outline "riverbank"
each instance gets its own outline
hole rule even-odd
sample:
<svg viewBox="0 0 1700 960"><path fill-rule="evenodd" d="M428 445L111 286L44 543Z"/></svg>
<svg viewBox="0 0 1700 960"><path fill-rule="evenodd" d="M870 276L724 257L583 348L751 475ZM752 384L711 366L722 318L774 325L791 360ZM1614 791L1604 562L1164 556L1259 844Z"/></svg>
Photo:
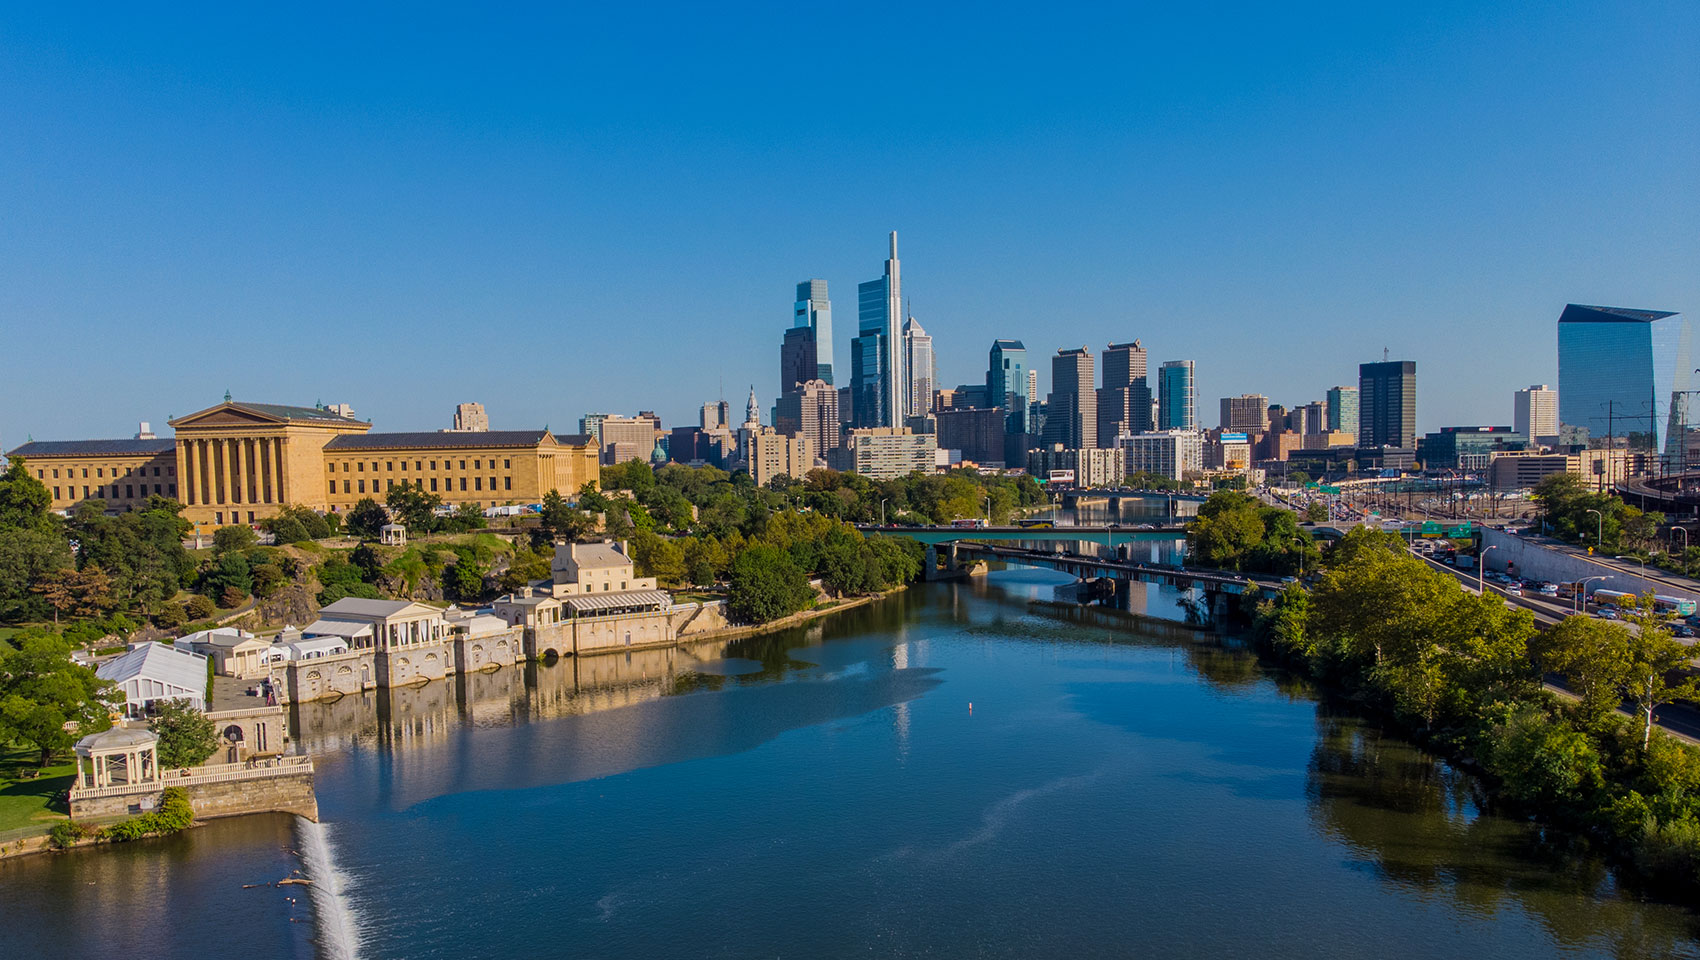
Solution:
<svg viewBox="0 0 1700 960"><path fill-rule="evenodd" d="M1632 634L1619 625L1583 620L1577 627L1541 632L1526 612L1509 610L1497 596L1481 597L1411 557L1401 544L1354 532L1331 551L1329 571L1309 594L1293 587L1245 611L1252 616L1254 641L1263 654L1309 677L1332 698L1373 719L1379 725L1478 775L1498 808L1560 828L1595 844L1629 876L1669 892L1700 892L1700 750L1614 713L1620 703L1664 686L1667 672L1656 651L1670 642L1651 621ZM1582 703L1568 703L1542 687L1543 674L1582 669L1594 694ZM1655 695L1654 706L1685 694L1673 690ZM1686 659L1686 651L1677 646L1671 655Z"/></svg>

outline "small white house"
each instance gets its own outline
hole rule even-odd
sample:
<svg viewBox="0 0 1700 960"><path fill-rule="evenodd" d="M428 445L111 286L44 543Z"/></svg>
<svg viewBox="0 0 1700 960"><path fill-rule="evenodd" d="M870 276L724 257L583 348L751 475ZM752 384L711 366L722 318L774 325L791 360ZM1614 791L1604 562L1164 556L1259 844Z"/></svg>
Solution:
<svg viewBox="0 0 1700 960"><path fill-rule="evenodd" d="M125 696L124 714L131 719L143 718L154 711L157 703L173 700L186 700L197 710L206 710L205 696L208 684L208 657L154 642L138 644L127 653L100 666L96 671L98 678L116 683Z"/></svg>

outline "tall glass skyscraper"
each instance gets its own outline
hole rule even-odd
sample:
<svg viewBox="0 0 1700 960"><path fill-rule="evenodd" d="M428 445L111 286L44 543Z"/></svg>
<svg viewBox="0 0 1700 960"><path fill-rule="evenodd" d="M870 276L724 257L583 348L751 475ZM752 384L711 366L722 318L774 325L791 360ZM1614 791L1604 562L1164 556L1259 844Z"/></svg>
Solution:
<svg viewBox="0 0 1700 960"><path fill-rule="evenodd" d="M994 407L1004 407L1010 414L1025 413L1025 408L1032 399L1028 394L1027 358L1025 346L1020 340L1000 339L994 341L990 350L986 382L987 402Z"/></svg>
<svg viewBox="0 0 1700 960"><path fill-rule="evenodd" d="M793 329L808 329L810 336L796 339L806 340L811 355L799 365L806 368L812 366L812 376L803 376L794 382L801 383L814 378L833 385L833 361L831 309L827 280L812 279L797 284ZM782 390L790 389L790 383L781 383ZM793 338L788 333L787 343Z"/></svg>
<svg viewBox="0 0 1700 960"><path fill-rule="evenodd" d="M1190 430L1196 427L1196 409L1194 363L1188 359L1164 362L1158 370L1158 430Z"/></svg>
<svg viewBox="0 0 1700 960"><path fill-rule="evenodd" d="M852 342L854 420L858 426L902 426L907 388L901 343L901 325L902 321L900 268L897 252L897 235L894 231L889 234L890 257L885 263L885 273L880 279L858 284L858 335Z"/></svg>
<svg viewBox="0 0 1700 960"><path fill-rule="evenodd" d="M905 417L923 417L931 414L936 377L932 339L914 317L910 316L903 327L903 348L905 365L908 375L905 392Z"/></svg>
<svg viewBox="0 0 1700 960"><path fill-rule="evenodd" d="M1327 429L1332 432L1340 432L1356 436L1359 429L1359 391L1357 387L1343 386L1330 387L1326 394L1327 410Z"/></svg>
<svg viewBox="0 0 1700 960"><path fill-rule="evenodd" d="M1692 418L1688 414L1691 373L1691 333L1686 316L1671 312L1568 304L1558 320L1559 418L1563 425L1586 428L1592 437L1625 437L1632 449L1658 450L1673 458L1673 469L1683 468L1683 430Z"/></svg>

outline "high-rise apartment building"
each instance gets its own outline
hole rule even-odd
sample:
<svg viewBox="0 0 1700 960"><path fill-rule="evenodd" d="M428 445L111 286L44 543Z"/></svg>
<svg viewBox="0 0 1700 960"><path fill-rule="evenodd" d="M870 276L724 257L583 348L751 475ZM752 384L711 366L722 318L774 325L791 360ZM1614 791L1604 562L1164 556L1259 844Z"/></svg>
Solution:
<svg viewBox="0 0 1700 960"><path fill-rule="evenodd" d="M813 380L782 396L779 401L775 426L778 433L786 435L800 435L810 442L810 449L818 456L824 456L826 452L840 445L841 428L837 391L821 380Z"/></svg>
<svg viewBox="0 0 1700 960"><path fill-rule="evenodd" d="M858 335L852 342L853 398L856 425L864 427L901 425L904 418L907 382L901 342L902 311L900 268L897 252L897 233L889 234L890 257L885 263L885 273L881 278L858 284Z"/></svg>
<svg viewBox="0 0 1700 960"><path fill-rule="evenodd" d="M779 475L801 480L813 466L813 449L807 439L801 436L788 436L776 433L773 428L758 428L747 437L747 466L753 482L759 487L766 487Z"/></svg>
<svg viewBox="0 0 1700 960"><path fill-rule="evenodd" d="M1085 346L1073 349L1060 349L1052 360L1052 390L1048 397L1045 441L1071 450L1096 448L1098 439L1094 357Z"/></svg>
<svg viewBox="0 0 1700 960"><path fill-rule="evenodd" d="M936 381L936 369L931 338L914 317L910 316L904 324L903 333L904 368L907 372L905 395L905 417L925 417L932 413L932 402Z"/></svg>
<svg viewBox="0 0 1700 960"><path fill-rule="evenodd" d="M936 411L938 449L960 450L962 460L976 463L983 467L998 467L1005 464L1006 446L1005 417L1002 408L962 408Z"/></svg>
<svg viewBox="0 0 1700 960"><path fill-rule="evenodd" d="M1173 430L1189 430L1197 428L1194 364L1191 360L1166 361L1158 370L1158 398L1159 402L1158 429L1162 431Z"/></svg>
<svg viewBox="0 0 1700 960"><path fill-rule="evenodd" d="M1514 404L1513 431L1533 443L1555 443L1559 432L1558 403L1558 392L1544 385L1535 385L1514 392Z"/></svg>
<svg viewBox="0 0 1700 960"><path fill-rule="evenodd" d="M1328 432L1349 434L1355 438L1359 425L1359 393L1357 387L1345 386L1335 386L1328 390L1326 396L1328 423Z"/></svg>
<svg viewBox="0 0 1700 960"><path fill-rule="evenodd" d="M1363 448L1391 447L1404 450L1414 450L1416 441L1416 364L1412 361L1385 361L1360 364L1358 447Z"/></svg>
<svg viewBox="0 0 1700 960"><path fill-rule="evenodd" d="M488 417L481 403L474 402L458 403L453 418L453 427L447 432L488 432L490 429Z"/></svg>
<svg viewBox="0 0 1700 960"><path fill-rule="evenodd" d="M1143 433L1151 430L1151 393L1147 377L1147 352L1137 339L1129 343L1110 344L1102 354L1102 385L1098 392L1097 432L1099 448L1115 447L1118 435Z"/></svg>
<svg viewBox="0 0 1700 960"><path fill-rule="evenodd" d="M1235 397L1222 397L1222 429L1234 433L1258 434L1269 428L1269 398L1260 393L1245 393Z"/></svg>
<svg viewBox="0 0 1700 960"><path fill-rule="evenodd" d="M1685 456L1681 437L1692 419L1688 414L1693 361L1690 326L1685 315L1670 312L1567 304L1558 322L1558 408L1560 425L1587 429L1591 437L1627 438L1629 449L1661 451L1672 458L1671 468L1682 469Z"/></svg>

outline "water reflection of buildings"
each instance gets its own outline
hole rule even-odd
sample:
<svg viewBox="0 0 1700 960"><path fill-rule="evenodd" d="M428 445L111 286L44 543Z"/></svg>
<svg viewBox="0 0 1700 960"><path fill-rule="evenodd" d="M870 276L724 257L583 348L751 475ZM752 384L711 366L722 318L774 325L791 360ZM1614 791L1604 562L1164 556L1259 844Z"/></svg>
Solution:
<svg viewBox="0 0 1700 960"><path fill-rule="evenodd" d="M688 673L696 664L725 657L726 641L706 642L608 655L563 658L549 664L531 662L507 669L466 673L412 687L380 688L332 700L295 703L289 707L292 735L311 754L336 753L360 744L404 748L442 742L463 726L496 727L613 709L659 698L671 690L682 672Z"/></svg>

